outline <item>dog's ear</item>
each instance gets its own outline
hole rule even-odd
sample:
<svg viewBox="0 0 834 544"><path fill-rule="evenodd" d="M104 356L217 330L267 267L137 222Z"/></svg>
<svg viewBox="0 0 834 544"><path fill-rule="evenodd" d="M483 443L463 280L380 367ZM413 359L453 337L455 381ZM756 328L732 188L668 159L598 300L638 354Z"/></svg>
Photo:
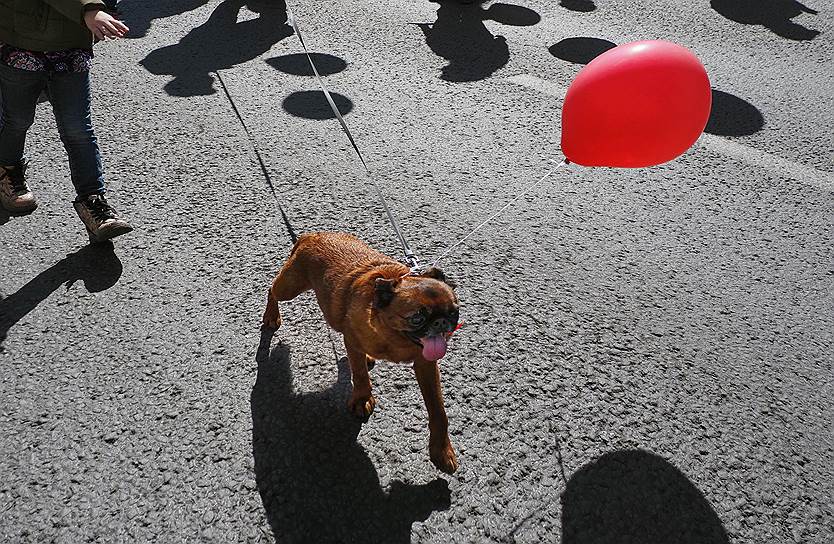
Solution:
<svg viewBox="0 0 834 544"><path fill-rule="evenodd" d="M455 289L457 286L455 282L446 277L445 273L440 269L436 267L431 267L421 274L424 277L432 278L443 282L447 284L450 288Z"/></svg>
<svg viewBox="0 0 834 544"><path fill-rule="evenodd" d="M376 278L374 288L373 306L378 309L384 308L390 304L395 295L395 286L399 283L399 279Z"/></svg>

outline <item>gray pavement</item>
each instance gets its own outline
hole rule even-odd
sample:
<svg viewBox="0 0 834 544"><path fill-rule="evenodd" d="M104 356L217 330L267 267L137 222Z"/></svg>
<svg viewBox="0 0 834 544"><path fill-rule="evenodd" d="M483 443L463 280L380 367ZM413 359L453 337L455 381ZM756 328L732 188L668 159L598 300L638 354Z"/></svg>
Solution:
<svg viewBox="0 0 834 544"><path fill-rule="evenodd" d="M831 543L834 524L834 441L832 437L832 345L834 341L834 128L834 7L822 1L710 2L538 1L472 6L367 1L292 4L312 49L326 68L328 83L418 254L430 260L559 160L560 96L598 44L662 38L687 45L703 60L716 91L709 132L679 160L647 170L565 168L494 223L471 238L443 266L458 281L464 324L441 366L451 429L462 467L453 477L438 473L428 461L426 417L410 368L382 363L371 373L380 406L364 425L344 411L350 383L338 337L336 355L312 295L284 305L285 325L271 341L258 330L266 289L291 246L248 140L212 72L218 70L246 119L298 230L348 230L395 257L399 248L360 166L297 56L301 48L274 10L243 1L122 1L134 38L97 47L94 74L95 119L113 200L137 228L109 247L90 247L72 208L69 174L48 104L41 105L28 143L32 185L42 206L30 217L0 217L0 542L298 542Z"/></svg>

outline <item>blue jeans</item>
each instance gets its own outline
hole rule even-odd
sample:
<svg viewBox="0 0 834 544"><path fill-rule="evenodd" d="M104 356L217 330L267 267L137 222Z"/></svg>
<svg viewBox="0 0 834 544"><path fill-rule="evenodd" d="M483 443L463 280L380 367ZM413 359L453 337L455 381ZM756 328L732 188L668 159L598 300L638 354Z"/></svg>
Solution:
<svg viewBox="0 0 834 544"><path fill-rule="evenodd" d="M25 160L24 153L26 134L34 121L36 105L41 92L46 90L52 105L59 133L68 156L72 181L79 199L92 194L104 192L104 178L101 158L91 119L91 101L89 72L69 73L36 72L17 69L0 63L0 101L2 105L2 116L0 120L0 166L14 166Z"/></svg>

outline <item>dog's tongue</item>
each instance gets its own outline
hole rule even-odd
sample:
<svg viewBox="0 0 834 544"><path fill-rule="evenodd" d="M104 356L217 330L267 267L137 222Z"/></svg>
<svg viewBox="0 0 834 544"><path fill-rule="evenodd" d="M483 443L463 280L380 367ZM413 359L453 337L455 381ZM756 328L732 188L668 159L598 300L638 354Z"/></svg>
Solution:
<svg viewBox="0 0 834 544"><path fill-rule="evenodd" d="M442 335L436 335L421 338L421 342L423 346L422 355L428 361L436 361L442 358L446 354L447 346L446 338Z"/></svg>

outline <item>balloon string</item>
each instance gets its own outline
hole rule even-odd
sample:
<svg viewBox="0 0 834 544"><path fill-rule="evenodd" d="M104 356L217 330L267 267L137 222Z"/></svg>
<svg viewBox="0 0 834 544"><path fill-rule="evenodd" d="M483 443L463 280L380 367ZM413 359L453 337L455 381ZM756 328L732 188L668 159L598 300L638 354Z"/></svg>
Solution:
<svg viewBox="0 0 834 544"><path fill-rule="evenodd" d="M516 202L527 193L553 174L558 168L571 163L566 157L556 166L552 168L543 176L523 189L517 196L507 203L500 209L477 226L468 234L450 247L439 257L435 259L431 266L435 266L452 251L484 226L497 217Z"/></svg>

